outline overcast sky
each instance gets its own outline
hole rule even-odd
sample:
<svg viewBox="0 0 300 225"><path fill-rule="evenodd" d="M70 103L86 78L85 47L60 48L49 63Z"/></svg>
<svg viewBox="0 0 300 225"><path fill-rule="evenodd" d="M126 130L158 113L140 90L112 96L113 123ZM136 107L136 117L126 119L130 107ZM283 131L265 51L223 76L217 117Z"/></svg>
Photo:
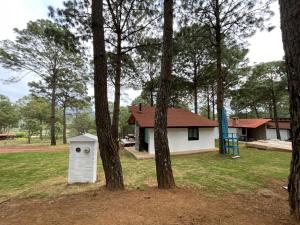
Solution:
<svg viewBox="0 0 300 225"><path fill-rule="evenodd" d="M2 1L0 9L0 40L9 39L13 40L15 36L13 32L13 28L18 28L20 29L25 28L28 21L43 18L47 18L48 9L46 8L50 5L57 7L61 6L63 0L10 0L8 1ZM279 6L277 2L273 4L273 8L275 15L272 19L271 23L277 27L271 32L258 32L256 35L249 39L249 52L248 56L251 64L256 63L265 62L282 59L284 54L283 51L280 28ZM0 66L0 93L9 97L11 101L15 101L28 93L27 83L37 78L30 75L21 74L25 77L17 83L9 84L3 84L1 80L17 74L5 69ZM128 90L122 95L122 105L130 104L135 97L139 95L140 91ZM94 90L90 89L90 94L92 94Z"/></svg>

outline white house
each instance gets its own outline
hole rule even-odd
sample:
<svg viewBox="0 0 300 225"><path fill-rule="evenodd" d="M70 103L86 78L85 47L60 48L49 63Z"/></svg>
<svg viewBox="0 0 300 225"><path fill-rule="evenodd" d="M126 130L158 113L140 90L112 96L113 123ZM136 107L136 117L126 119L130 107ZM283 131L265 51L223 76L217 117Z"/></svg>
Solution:
<svg viewBox="0 0 300 225"><path fill-rule="evenodd" d="M264 140L277 139L276 132L275 122L274 122L270 119L262 119L264 118L256 119L240 119L235 117L235 118L230 119L228 122L228 132L231 133L236 133L240 140L249 141L260 140ZM289 121L280 121L279 123L279 127L281 136L281 140L286 141L290 139L290 125ZM218 127L216 127L214 132L215 134L215 138L218 139Z"/></svg>
<svg viewBox="0 0 300 225"><path fill-rule="evenodd" d="M168 108L168 121L167 126L169 147L171 153L198 151L205 151L215 149L214 133L214 129L218 124L214 121L213 121L184 109L174 108ZM131 115L128 121L129 123L135 125L135 133L136 141L135 148L139 151L145 151L151 154L155 154L154 143L154 121L155 109L154 107L142 106L130 106L129 108Z"/></svg>
<svg viewBox="0 0 300 225"><path fill-rule="evenodd" d="M290 120L286 119L288 120L279 120L279 122L278 122L281 139L281 140L285 141L290 140L291 136L291 131ZM277 139L276 131L276 127L275 122L272 121L267 123L267 139Z"/></svg>

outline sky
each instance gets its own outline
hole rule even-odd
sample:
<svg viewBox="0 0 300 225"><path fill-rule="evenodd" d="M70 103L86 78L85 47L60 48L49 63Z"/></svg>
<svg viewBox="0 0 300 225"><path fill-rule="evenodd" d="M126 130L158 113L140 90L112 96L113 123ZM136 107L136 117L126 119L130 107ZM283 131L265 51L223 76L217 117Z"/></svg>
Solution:
<svg viewBox="0 0 300 225"><path fill-rule="evenodd" d="M27 22L43 18L47 18L48 11L47 7L51 5L55 7L61 7L63 0L10 0L8 1L2 1L0 9L0 40L9 39L14 41L15 35L12 28L17 28L22 29L26 27ZM275 15L270 22L276 27L272 32L262 31L264 32L258 32L248 40L249 44L249 50L248 57L251 64L276 60L281 60L284 55L281 37L280 25L279 6L277 2L275 2L272 7ZM21 74L23 79L16 83L7 84L2 82L1 80L6 79L12 76L20 75L4 68L0 66L0 93L7 96L14 102L25 95L29 93L27 83L39 78L30 74ZM140 91L129 89L131 90L122 90L121 105L126 105L130 104L132 100L140 94ZM109 91L109 100L113 100L113 92ZM89 87L89 94L93 95L93 89Z"/></svg>

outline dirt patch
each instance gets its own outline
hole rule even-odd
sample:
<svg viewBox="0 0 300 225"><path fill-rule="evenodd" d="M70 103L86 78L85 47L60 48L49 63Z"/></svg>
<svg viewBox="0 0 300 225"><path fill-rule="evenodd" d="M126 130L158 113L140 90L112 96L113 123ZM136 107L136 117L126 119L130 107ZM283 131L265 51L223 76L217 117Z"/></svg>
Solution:
<svg viewBox="0 0 300 225"><path fill-rule="evenodd" d="M232 195L220 198L210 198L202 195L195 191L183 189L165 190L159 190L155 188L148 188L144 190L128 190L120 192L110 192L103 190L81 193L48 200L32 199L14 200L0 204L0 224L10 225L11 224L39 224L43 225L58 224L76 224L80 225L101 224L105 225L112 224L132 225L135 224L141 225L166 224L178 225L186 224L193 225L197 224L206 225L224 224L233 225L261 225L265 224L269 225L276 224L289 225L296 224L289 214L286 191L279 187L270 191L274 194L267 197L262 196L259 191L252 193Z"/></svg>
<svg viewBox="0 0 300 225"><path fill-rule="evenodd" d="M12 153L29 152L49 152L66 150L68 148L65 146L47 146L43 145L39 146L37 145L33 145L35 146L8 146L0 147L0 154L3 153Z"/></svg>

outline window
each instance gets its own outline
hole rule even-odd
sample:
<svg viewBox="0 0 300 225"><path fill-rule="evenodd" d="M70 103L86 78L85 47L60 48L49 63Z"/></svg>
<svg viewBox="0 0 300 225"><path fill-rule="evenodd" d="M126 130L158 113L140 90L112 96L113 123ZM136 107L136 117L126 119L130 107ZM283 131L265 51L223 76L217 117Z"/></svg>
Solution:
<svg viewBox="0 0 300 225"><path fill-rule="evenodd" d="M199 140L199 131L198 127L191 127L193 128L188 128L188 138L189 142L191 140Z"/></svg>
<svg viewBox="0 0 300 225"><path fill-rule="evenodd" d="M245 136L247 135L247 129L246 128L242 128L242 135Z"/></svg>

